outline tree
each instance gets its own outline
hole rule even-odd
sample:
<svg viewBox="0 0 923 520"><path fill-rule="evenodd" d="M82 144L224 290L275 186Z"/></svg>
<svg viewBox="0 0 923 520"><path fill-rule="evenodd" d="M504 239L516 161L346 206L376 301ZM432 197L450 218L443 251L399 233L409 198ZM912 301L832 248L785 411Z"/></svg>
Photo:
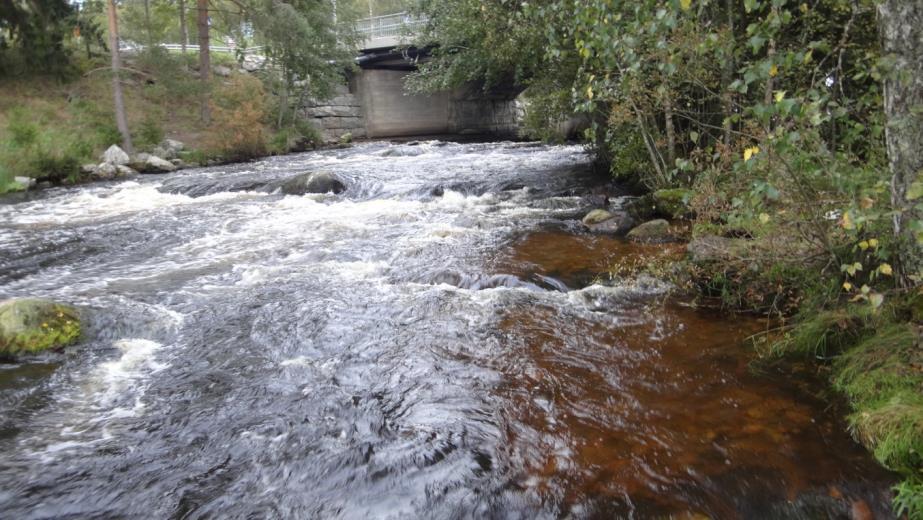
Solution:
<svg viewBox="0 0 923 520"><path fill-rule="evenodd" d="M921 196L921 182L920 175L923 170L923 0L885 0L878 5L880 31L882 36L883 50L894 58L894 73L885 80L884 106L887 118L886 139L889 162L892 175L891 188L891 202L895 213L893 219L893 230L901 245L898 268L901 281L908 285L911 276L919 276L923 267L920 248L923 235L923 210L918 200Z"/></svg>
<svg viewBox="0 0 923 520"><path fill-rule="evenodd" d="M209 25L208 0L197 0L197 23L199 54L199 72L203 90L201 102L201 120L206 125L210 123L209 90L210 72Z"/></svg>
<svg viewBox="0 0 923 520"><path fill-rule="evenodd" d="M119 44L118 27L115 0L107 0L107 8L109 31L109 44L111 57L112 81L115 113L117 126L122 138L123 149L129 154L133 152L133 148L125 110L120 78L120 72L121 64L119 52Z"/></svg>
<svg viewBox="0 0 923 520"><path fill-rule="evenodd" d="M178 0L178 5L180 29L180 42L182 54L185 56L188 43L188 33L185 16L186 12L185 0Z"/></svg>

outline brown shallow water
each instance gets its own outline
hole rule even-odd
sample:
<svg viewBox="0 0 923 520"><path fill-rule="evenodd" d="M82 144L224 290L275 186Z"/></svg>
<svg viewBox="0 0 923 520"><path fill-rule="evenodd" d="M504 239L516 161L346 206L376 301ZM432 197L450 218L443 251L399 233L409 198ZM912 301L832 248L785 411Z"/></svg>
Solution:
<svg viewBox="0 0 923 520"><path fill-rule="evenodd" d="M563 512L597 516L622 515L736 518L779 517L825 518L843 516L870 503L880 517L890 516L880 483L890 478L846 432L842 406L831 405L822 383L804 370L790 372L796 367L753 368L754 356L744 340L767 327L764 320L697 310L670 300L628 299L615 312L618 327L594 316L563 312L556 306L535 303L506 311L499 323L506 355L499 363L508 379L498 391L507 405L510 456L526 467L517 484L547 500L565 504ZM494 264L524 276L539 274L574 280L605 269L614 262L676 254L678 245L639 245L611 237L576 234L563 231L539 231L520 238Z"/></svg>

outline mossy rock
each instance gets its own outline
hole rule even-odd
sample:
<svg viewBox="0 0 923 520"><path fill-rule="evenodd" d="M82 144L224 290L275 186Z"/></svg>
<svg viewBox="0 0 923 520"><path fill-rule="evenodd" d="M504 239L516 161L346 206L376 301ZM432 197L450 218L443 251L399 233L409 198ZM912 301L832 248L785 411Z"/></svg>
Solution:
<svg viewBox="0 0 923 520"><path fill-rule="evenodd" d="M81 333L79 314L75 308L49 300L25 298L8 300L0 302L0 358L10 358L23 354L32 354L51 349L61 348L77 341Z"/></svg>
<svg viewBox="0 0 923 520"><path fill-rule="evenodd" d="M651 195L652 200L657 212L666 217L676 219L686 217L691 213L688 204L692 197L693 191L688 189L680 188L655 190Z"/></svg>
<svg viewBox="0 0 923 520"><path fill-rule="evenodd" d="M583 224L589 226L599 224L610 219L614 218L614 215L608 211L601 209L594 209L587 214L582 220Z"/></svg>
<svg viewBox="0 0 923 520"><path fill-rule="evenodd" d="M666 242L675 240L670 231L670 226L669 222L663 219L656 219L641 224L630 231L627 236L630 240L638 242L656 243L661 242Z"/></svg>

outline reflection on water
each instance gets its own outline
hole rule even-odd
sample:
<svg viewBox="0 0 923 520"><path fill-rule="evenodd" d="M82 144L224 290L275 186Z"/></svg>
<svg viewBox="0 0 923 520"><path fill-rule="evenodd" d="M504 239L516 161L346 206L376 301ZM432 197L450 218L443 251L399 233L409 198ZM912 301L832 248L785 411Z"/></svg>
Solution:
<svg viewBox="0 0 923 520"><path fill-rule="evenodd" d="M0 511L13 518L229 517L244 518L610 518L614 517L845 518L856 504L887 517L890 477L845 434L845 426L817 395L823 387L809 377L751 371L743 339L766 326L759 320L710 315L669 301L664 283L648 278L608 280L609 264L637 257L682 254L680 245L633 245L619 239L582 233L576 220L588 207L581 195L594 183L583 149L502 143L464 144L429 142L418 145L366 144L350 148L49 192L33 200L0 206L0 297L32 295L62 299L86 308L88 332L85 342L65 353L0 369ZM317 169L332 172L348 187L342 195L285 196L261 188L288 176Z"/></svg>

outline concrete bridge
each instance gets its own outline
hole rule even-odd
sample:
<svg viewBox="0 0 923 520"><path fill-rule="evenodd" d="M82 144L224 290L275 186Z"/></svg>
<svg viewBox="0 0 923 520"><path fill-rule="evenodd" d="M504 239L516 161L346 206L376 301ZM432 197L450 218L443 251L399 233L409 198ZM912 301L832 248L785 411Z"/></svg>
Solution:
<svg viewBox="0 0 923 520"><path fill-rule="evenodd" d="M391 14L358 21L358 29L367 38L356 60L360 70L349 77L348 85L340 88L332 99L311 101L303 109L303 115L319 128L327 141L335 141L348 132L355 138L367 137L374 138L451 134L466 135L516 136L521 113L516 102L517 90L512 88L485 92L481 85L472 84L446 92L425 95L406 93L403 80L415 69L417 63L427 59L427 51L408 47L413 31L426 21L411 17L406 13Z"/></svg>

